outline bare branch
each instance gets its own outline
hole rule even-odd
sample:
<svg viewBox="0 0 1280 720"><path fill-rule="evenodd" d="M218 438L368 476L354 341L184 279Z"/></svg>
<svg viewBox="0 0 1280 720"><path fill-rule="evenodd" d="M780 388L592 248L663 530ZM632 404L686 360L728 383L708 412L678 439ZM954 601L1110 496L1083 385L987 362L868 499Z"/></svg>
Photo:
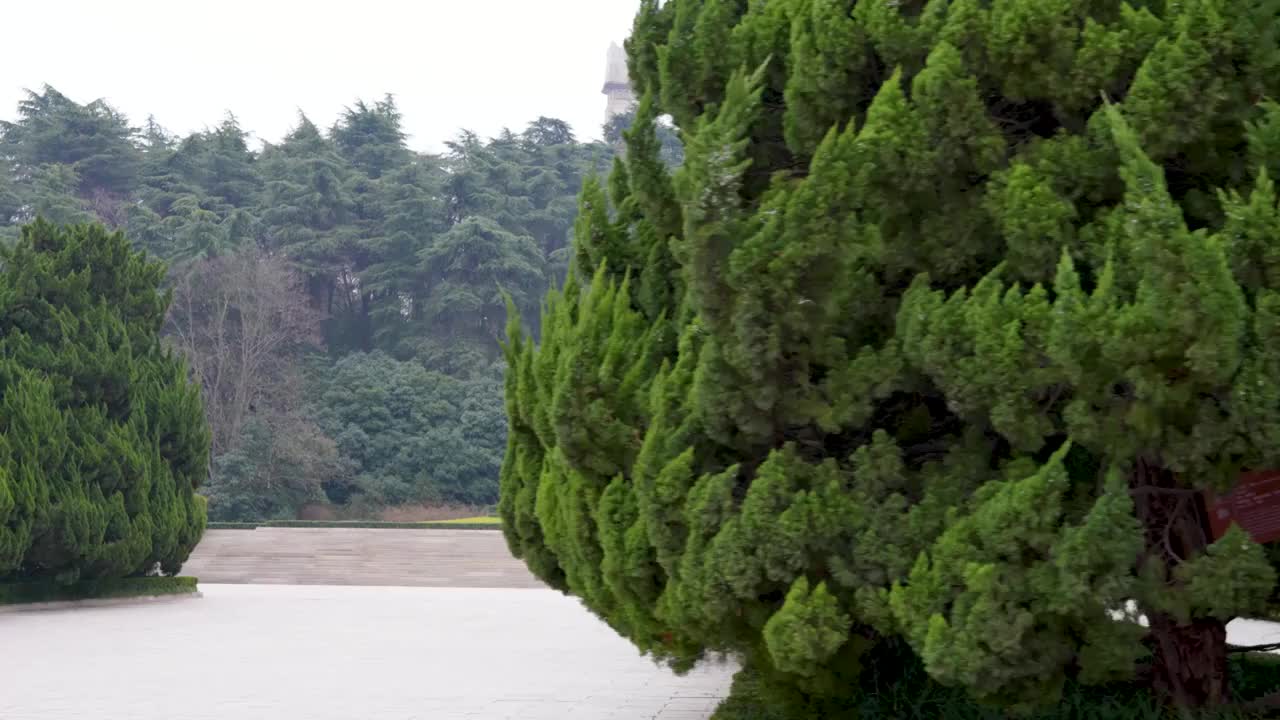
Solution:
<svg viewBox="0 0 1280 720"><path fill-rule="evenodd" d="M292 355L304 347L318 343L320 314L310 308L303 278L289 267L284 259L252 251L200 261L174 283L174 299L167 325L169 341L184 355L203 390L207 414L213 430L213 448L216 455L234 448L248 419L258 406L285 407L295 402L286 393L302 391L286 380L294 365Z"/></svg>

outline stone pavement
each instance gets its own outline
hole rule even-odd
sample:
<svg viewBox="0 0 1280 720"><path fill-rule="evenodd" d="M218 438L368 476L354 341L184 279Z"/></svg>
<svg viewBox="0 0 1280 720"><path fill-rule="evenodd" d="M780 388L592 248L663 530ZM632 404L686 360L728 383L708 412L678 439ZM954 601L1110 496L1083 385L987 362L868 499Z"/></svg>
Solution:
<svg viewBox="0 0 1280 720"><path fill-rule="evenodd" d="M572 599L549 590L239 585L202 585L203 598L153 605L32 612L0 616L0 719L18 720L704 720L727 690L733 668L712 664L681 678L651 663Z"/></svg>
<svg viewBox="0 0 1280 720"><path fill-rule="evenodd" d="M512 557L499 530L412 530L336 528L306 529L286 528L260 528L253 530L209 530L183 569L183 574L198 577L202 583L241 583L503 588L543 588L521 562Z"/></svg>
<svg viewBox="0 0 1280 720"><path fill-rule="evenodd" d="M210 531L186 569L202 578L203 598L144 605L0 614L0 720L705 720L728 689L734 667L709 662L683 678L653 664L572 599L543 588L507 553L500 534L486 531L441 531L260 529L253 531ZM1236 620L1229 628L1230 641L1239 645L1280 641L1280 624ZM356 586L376 582L397 586Z"/></svg>
<svg viewBox="0 0 1280 720"><path fill-rule="evenodd" d="M183 571L199 578L203 598L136 606L87 608L0 614L0 720L705 720L728 690L734 667L712 662L682 678L652 663L571 598L544 588L508 551L500 532L471 530L286 529L210 530Z"/></svg>

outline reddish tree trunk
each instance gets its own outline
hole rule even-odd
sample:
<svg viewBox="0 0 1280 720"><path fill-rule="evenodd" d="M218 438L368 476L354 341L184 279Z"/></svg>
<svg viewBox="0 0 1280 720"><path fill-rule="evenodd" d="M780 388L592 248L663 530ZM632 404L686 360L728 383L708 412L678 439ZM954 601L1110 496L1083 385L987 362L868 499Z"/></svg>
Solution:
<svg viewBox="0 0 1280 720"><path fill-rule="evenodd" d="M1184 624L1168 613L1147 611L1150 628L1150 643L1153 656L1151 681L1154 689L1181 707L1200 707L1222 704L1229 698L1225 622L1209 618L1198 618ZM1135 467L1131 485L1134 492L1136 513L1144 528L1146 558L1163 562L1171 593L1183 592L1173 574L1179 565L1203 552L1212 540L1202 497L1199 493L1179 486L1173 473L1157 463L1139 461Z"/></svg>

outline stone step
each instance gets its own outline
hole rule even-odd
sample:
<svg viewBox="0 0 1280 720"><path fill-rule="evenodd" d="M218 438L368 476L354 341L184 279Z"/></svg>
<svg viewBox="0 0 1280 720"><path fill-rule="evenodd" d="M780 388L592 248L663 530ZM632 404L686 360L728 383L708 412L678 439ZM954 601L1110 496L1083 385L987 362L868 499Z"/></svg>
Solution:
<svg viewBox="0 0 1280 720"><path fill-rule="evenodd" d="M490 588L545 588L509 551L500 530L466 530L343 528L259 528L251 530L208 530L181 573L199 578L202 583Z"/></svg>

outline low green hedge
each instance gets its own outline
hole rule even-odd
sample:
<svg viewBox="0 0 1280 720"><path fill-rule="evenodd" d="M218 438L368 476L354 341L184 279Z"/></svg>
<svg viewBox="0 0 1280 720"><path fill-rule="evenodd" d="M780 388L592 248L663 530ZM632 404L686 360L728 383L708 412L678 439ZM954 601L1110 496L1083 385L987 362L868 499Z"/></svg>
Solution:
<svg viewBox="0 0 1280 720"><path fill-rule="evenodd" d="M207 529L220 530L228 530L266 528L357 528L380 529L476 529L495 530L501 528L501 523L485 522L453 522L447 521L407 522L364 521L318 521L296 520L278 520L257 523L237 522L211 522L207 524Z"/></svg>
<svg viewBox="0 0 1280 720"><path fill-rule="evenodd" d="M134 597L144 597L187 594L197 592L197 577L137 577L107 579L87 580L68 585L64 585L49 581L38 581L7 583L0 583L0 606L37 603Z"/></svg>

